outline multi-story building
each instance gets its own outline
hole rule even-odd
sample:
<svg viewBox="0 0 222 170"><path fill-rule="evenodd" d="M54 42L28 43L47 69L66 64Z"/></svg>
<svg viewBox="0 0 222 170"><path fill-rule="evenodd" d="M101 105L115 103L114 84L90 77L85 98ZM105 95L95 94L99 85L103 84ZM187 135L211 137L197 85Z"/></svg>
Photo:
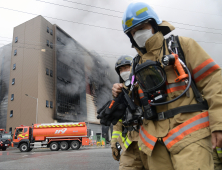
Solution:
<svg viewBox="0 0 222 170"><path fill-rule="evenodd" d="M97 114L97 106L101 106L105 102L111 97L111 89L112 83L108 75L109 71L108 64L102 58L97 55L93 54L88 51L73 38L70 36L57 25L53 25L40 15L14 28L12 45L11 60L8 97L7 122L6 129L13 132L14 127L21 125L31 125L35 123L72 122L85 121L89 123L89 128L95 133L102 133L102 128L99 122L96 118ZM110 133L106 130L105 135L110 137Z"/></svg>
<svg viewBox="0 0 222 170"><path fill-rule="evenodd" d="M8 91L10 74L11 56L11 52L12 50L11 43L0 48L0 129L5 129L6 127L6 123L8 100Z"/></svg>

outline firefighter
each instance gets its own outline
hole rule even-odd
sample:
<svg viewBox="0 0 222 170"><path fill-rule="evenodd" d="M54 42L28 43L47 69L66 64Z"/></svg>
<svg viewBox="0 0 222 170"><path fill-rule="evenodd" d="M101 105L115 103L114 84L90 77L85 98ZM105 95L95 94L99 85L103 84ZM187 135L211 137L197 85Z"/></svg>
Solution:
<svg viewBox="0 0 222 170"><path fill-rule="evenodd" d="M141 101L145 97L150 97L150 91L155 89L157 93L159 86L154 86L149 89L149 83L143 80L148 80L141 78L143 76L150 77L142 73L143 67L149 68L153 66L151 60L158 64L153 68L157 68L159 61L161 61L163 56L175 53L182 57L185 64L184 68L187 68L186 72L192 74L193 81L189 75L190 89L186 81L176 82L177 76L174 71L173 65L167 65L164 69L164 74L159 70L155 73L163 74L159 77L163 76L160 86L166 85L165 92L168 96L165 103L168 104L159 105L151 100L146 104L147 101L141 104L143 108L144 114L143 124L140 128L138 144L142 151L147 155L146 164L150 169L155 170L163 169L176 170L200 169L213 170L214 168L213 155L212 157L213 149L222 147L222 118L221 114L222 106L222 86L221 69L205 51L191 38L170 36L172 38L165 40L163 37L175 29L172 25L165 21L160 19L153 9L148 4L141 2L131 3L127 8L123 16L122 24L124 32L129 38L133 46L141 57L132 65L137 64L135 68L135 75L141 75L136 77L140 86L138 89L133 90L138 91L142 99L136 98ZM122 90L115 85L116 93L118 94L117 90ZM144 106L148 106L147 112L146 109ZM186 88L186 94L183 93Z"/></svg>
<svg viewBox="0 0 222 170"><path fill-rule="evenodd" d="M120 160L119 167L120 170L129 170L127 169L141 170L145 169L142 162L141 157L142 154L143 159L146 155L140 151L139 152L138 142L137 144L138 138L138 132L134 131L131 131L127 133L126 137L122 137L123 128L122 119L120 119L117 124L113 126L113 130L111 144L112 154L114 159L118 161ZM114 85L121 89L122 87L123 89L123 85L122 83L129 79L130 71L132 60L133 59L131 56L123 55L117 61L115 65L115 69L120 79L120 83L117 83ZM113 97L117 97L117 93L122 91L120 90L113 89ZM123 150L120 156L120 149L117 148L117 144L118 142Z"/></svg>

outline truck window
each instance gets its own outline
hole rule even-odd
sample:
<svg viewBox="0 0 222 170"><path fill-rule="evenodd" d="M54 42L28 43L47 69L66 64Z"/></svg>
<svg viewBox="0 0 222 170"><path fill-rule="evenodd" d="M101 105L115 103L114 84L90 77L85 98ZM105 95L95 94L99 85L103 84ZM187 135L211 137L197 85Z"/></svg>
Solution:
<svg viewBox="0 0 222 170"><path fill-rule="evenodd" d="M18 129L18 134L22 134L23 132L23 128L19 128L21 129Z"/></svg>
<svg viewBox="0 0 222 170"><path fill-rule="evenodd" d="M24 128L24 132L25 134L28 130L28 128Z"/></svg>

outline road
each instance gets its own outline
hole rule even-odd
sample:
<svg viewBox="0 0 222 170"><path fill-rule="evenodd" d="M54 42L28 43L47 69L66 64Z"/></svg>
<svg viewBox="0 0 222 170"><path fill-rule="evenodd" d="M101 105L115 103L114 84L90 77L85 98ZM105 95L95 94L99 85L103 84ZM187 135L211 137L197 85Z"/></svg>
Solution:
<svg viewBox="0 0 222 170"><path fill-rule="evenodd" d="M79 150L57 151L50 151L50 149L34 149L30 152L21 152L17 149L9 149L6 151L0 151L0 170L52 170L50 169L57 170L114 170L118 170L119 162L115 161L112 157L110 148L80 148Z"/></svg>

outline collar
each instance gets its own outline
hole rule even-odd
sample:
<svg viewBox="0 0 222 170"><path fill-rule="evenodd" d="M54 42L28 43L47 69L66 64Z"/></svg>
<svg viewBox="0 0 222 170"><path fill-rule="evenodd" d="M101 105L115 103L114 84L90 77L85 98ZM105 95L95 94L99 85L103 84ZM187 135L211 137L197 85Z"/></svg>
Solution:
<svg viewBox="0 0 222 170"><path fill-rule="evenodd" d="M158 50L162 47L164 38L162 33L160 32L158 32L155 34L150 38L146 41L145 45L147 52L148 53L152 52L156 50Z"/></svg>

